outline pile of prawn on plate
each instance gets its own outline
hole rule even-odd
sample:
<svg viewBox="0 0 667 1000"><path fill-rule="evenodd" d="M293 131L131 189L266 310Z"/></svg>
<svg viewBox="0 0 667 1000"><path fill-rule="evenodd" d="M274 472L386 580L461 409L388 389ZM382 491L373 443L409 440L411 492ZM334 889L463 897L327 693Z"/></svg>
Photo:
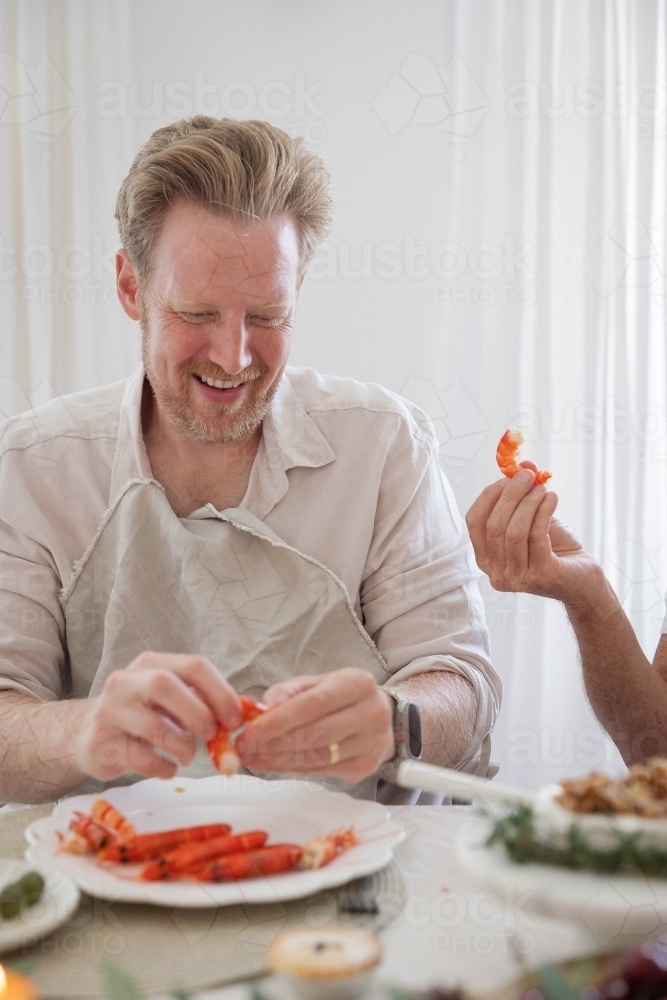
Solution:
<svg viewBox="0 0 667 1000"><path fill-rule="evenodd" d="M59 851L77 854L94 854L97 862L103 865L144 864L136 878L146 881L187 879L202 882L226 882L281 873L295 868L314 869L323 867L347 849L359 843L353 827L334 833L317 836L305 845L285 843L267 844L268 834L260 830L233 832L228 824L212 824L139 834L131 823L114 807L103 798L93 802L89 813L75 811L67 834L59 833Z"/></svg>

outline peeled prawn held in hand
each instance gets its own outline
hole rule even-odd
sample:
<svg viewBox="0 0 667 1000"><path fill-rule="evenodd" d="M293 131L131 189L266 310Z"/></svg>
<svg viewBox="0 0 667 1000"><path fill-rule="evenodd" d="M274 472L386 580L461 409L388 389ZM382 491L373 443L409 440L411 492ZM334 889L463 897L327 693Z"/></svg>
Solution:
<svg viewBox="0 0 667 1000"><path fill-rule="evenodd" d="M517 461L519 449L525 440L521 431L515 428L510 428L502 436L497 447L496 458L499 467L505 476L511 478L519 472L522 468ZM535 485L543 485L553 475L548 471L536 471L535 476Z"/></svg>
<svg viewBox="0 0 667 1000"><path fill-rule="evenodd" d="M240 764L239 758L234 749L235 739L247 723L267 711L267 707L249 696L241 696L240 700L242 708L243 720L242 726L236 731L231 731L218 722L215 735L207 743L207 748L211 759L217 770L223 774L229 775L234 774L238 771Z"/></svg>

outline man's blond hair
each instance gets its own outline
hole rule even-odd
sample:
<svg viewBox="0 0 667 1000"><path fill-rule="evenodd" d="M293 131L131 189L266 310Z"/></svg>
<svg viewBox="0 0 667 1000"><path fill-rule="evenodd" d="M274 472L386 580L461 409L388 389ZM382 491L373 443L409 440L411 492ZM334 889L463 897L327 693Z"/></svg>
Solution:
<svg viewBox="0 0 667 1000"><path fill-rule="evenodd" d="M273 215L288 214L298 229L301 274L330 231L332 211L328 172L319 156L308 149L301 138L293 138L281 129L261 120L239 121L198 115L156 130L139 151L119 191L116 212L122 244L137 270L140 282L145 285L150 275L155 247L165 215L174 204L184 200L236 219L265 219Z"/></svg>

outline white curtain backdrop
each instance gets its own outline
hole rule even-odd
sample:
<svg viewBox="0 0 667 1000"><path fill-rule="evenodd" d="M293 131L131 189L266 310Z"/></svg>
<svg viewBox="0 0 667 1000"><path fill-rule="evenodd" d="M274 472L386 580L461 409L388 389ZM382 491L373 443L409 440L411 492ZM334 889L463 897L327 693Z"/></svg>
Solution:
<svg viewBox="0 0 667 1000"><path fill-rule="evenodd" d="M5 0L0 9L0 299L2 306L0 409L7 416L59 395L125 377L139 362L137 331L116 304L113 284L114 196L138 146L156 127L196 112L268 119L307 140L331 169L338 212L331 241L314 263L302 295L292 362L384 385L419 402L434 420L442 443L441 459L463 510L495 475L495 441L510 423L527 431L525 454L552 470L562 514L606 568L650 657L658 640L667 576L667 371L665 366L667 122L667 12L665 0L281 0ZM505 699L494 747L505 779L531 786L620 762L585 701L574 640L560 606L540 599L494 593L483 580L496 666L505 682Z"/></svg>

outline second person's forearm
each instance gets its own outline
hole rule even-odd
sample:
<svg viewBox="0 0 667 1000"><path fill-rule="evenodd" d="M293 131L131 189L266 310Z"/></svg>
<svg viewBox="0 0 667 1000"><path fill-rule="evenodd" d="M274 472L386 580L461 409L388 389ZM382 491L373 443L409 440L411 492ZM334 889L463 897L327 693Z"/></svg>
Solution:
<svg viewBox="0 0 667 1000"><path fill-rule="evenodd" d="M632 627L613 590L600 569L596 587L591 589L594 599L579 602L566 608L579 645L585 688L592 706L598 718L618 747L627 765L663 753L667 740L667 685L643 653Z"/></svg>

